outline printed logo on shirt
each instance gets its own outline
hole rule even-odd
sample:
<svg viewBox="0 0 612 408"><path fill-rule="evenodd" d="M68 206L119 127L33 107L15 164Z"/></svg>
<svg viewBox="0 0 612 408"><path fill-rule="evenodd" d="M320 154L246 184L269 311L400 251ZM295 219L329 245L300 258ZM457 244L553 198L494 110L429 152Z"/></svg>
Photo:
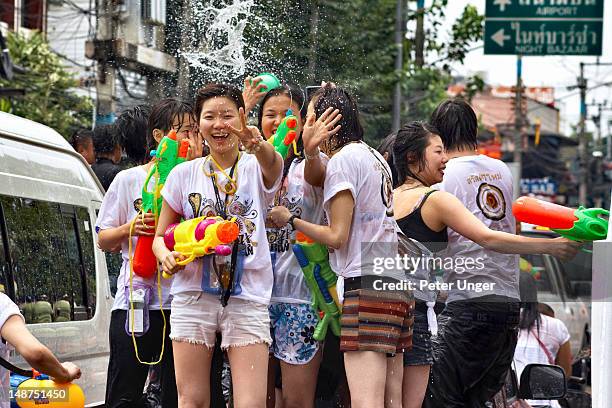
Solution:
<svg viewBox="0 0 612 408"><path fill-rule="evenodd" d="M238 239L238 243L244 245L246 255L252 255L258 242L252 238L256 230L256 226L254 222L258 215L258 211L253 208L253 200L248 198L241 199L240 195L235 194L228 203L227 208L227 213L228 217L236 217L236 221L239 226L240 234ZM207 217L219 215L219 213L214 200L207 198L203 199L200 193L190 193L188 196L188 201L192 207L194 218L203 216Z"/></svg>
<svg viewBox="0 0 612 408"><path fill-rule="evenodd" d="M133 205L134 209L136 212L140 212L142 208L142 205L143 203L141 198L136 198L138 199L134 200Z"/></svg>
<svg viewBox="0 0 612 408"><path fill-rule="evenodd" d="M478 207L486 218L497 221L501 220L505 217L506 209L506 202L502 191L496 186L486 183L482 183L479 187L476 200Z"/></svg>

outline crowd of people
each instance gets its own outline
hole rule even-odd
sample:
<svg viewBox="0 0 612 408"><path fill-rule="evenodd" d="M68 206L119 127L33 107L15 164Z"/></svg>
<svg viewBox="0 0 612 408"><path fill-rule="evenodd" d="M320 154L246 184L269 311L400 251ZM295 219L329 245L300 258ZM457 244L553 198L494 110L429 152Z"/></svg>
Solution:
<svg viewBox="0 0 612 408"><path fill-rule="evenodd" d="M560 345L549 347L551 355L567 355L567 333L534 310L536 300L519 292L518 254L551 254L565 260L574 256L580 245L563 238L530 238L517 235L511 210L513 178L505 163L477 153L477 117L468 103L461 99L443 101L427 122L409 122L385 139L377 150L365 143L357 102L349 91L328 82L307 100L301 89L288 83L264 93L257 79L248 78L243 91L232 85L211 83L198 90L192 103L168 97L152 106L137 106L123 111L115 124L75 133L72 144L92 167L106 191L96 224L99 248L108 252L121 252L123 261L109 327L110 349L106 398L108 408L143 406L143 390L153 361L163 407L224 407L229 397L221 392L222 371L231 377L232 407L314 407L327 359L339 363L340 370L324 380L335 384L337 404L355 407L482 407L502 387L518 344L540 344L540 331L555 332ZM313 339L314 329L320 317L298 261L291 250L298 232L329 248L329 264L338 277L337 290L342 306L340 342L330 334L324 343ZM230 257L206 256L182 266L183 255L166 247L163 233L172 224L206 215L236 220L240 233ZM152 163L148 154L171 131L189 142L188 160L172 169L161 191L163 203L155 229L153 214L141 214L142 188ZM405 239L417 244L429 258L476 260L477 268L444 267L443 276L427 263L423 282L397 265L377 271L378 259L395 259ZM131 277L130 252L141 236L154 237L153 251L167 279ZM266 140L275 134L286 115L297 116L297 143L284 160ZM133 341L130 325L130 293L136 286L146 293L144 328ZM414 290L381 290L379 285L412 281ZM216 273L223 268L229 272L231 284L224 283ZM251 113L257 116L257 126L248 125Z"/></svg>

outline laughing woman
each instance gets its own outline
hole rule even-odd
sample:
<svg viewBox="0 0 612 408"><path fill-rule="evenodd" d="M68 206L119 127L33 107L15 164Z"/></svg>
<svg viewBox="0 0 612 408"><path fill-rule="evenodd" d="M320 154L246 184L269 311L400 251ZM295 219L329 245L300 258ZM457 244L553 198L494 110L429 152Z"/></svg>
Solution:
<svg viewBox="0 0 612 408"><path fill-rule="evenodd" d="M201 133L210 148L210 153L207 157L177 166L170 174L162 191L164 201L154 244L154 251L165 272L175 275L172 290L174 296L172 304L171 335L173 342L179 403L180 408L210 406L209 380L211 359L217 331L222 335L222 348L227 350L231 368L235 407L264 407L266 402L266 377L270 339L268 305L270 300L273 281L272 268L265 226L266 212L280 184L282 168L282 160L270 143L265 143L256 128L247 126L243 98L239 90L231 85L210 84L197 91L195 109ZM228 267L234 277L233 288L241 287L240 293L226 287L216 279L216 272L220 267L216 255L197 259L183 268L176 263L183 256L167 249L163 239L164 232L170 224L198 217L216 215L228 219L235 217L240 229L240 234ZM239 150L240 143L246 148L246 153Z"/></svg>
<svg viewBox="0 0 612 408"><path fill-rule="evenodd" d="M465 207L458 198L447 192L435 190L431 186L442 181L448 159L444 146L436 128L421 122L414 121L403 126L398 132L392 145L391 151L400 186L394 190L394 213L399 227L406 236L422 243L433 253L443 251L448 245L447 227L486 248L503 253L547 253L564 258L570 258L574 256L579 245L564 238L530 238L489 229ZM426 392L430 369L434 361L431 336L429 330L426 303L417 296L415 313L413 349L404 354L403 395L403 408L420 408Z"/></svg>

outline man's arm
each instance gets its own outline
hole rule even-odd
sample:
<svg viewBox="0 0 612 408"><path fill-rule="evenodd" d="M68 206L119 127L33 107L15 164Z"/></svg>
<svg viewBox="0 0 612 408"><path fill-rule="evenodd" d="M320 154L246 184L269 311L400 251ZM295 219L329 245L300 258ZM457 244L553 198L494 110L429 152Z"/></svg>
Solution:
<svg viewBox="0 0 612 408"><path fill-rule="evenodd" d="M33 368L42 373L49 375L56 381L62 383L68 382L80 378L81 374L80 369L75 365L71 363L60 363L50 350L36 339L29 331L26 327L21 317L17 315L13 315L5 322L0 331L1 336L9 343L14 346L16 350Z"/></svg>

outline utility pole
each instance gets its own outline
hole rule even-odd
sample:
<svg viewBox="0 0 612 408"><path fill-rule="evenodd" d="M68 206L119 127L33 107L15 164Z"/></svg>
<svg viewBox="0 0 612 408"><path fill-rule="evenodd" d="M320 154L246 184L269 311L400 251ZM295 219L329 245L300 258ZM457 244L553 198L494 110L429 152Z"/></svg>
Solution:
<svg viewBox="0 0 612 408"><path fill-rule="evenodd" d="M182 52L179 53L179 60L177 88L177 95L182 98L187 98L189 94L191 85L190 72L190 66L189 62L183 53L191 50L191 34L188 27L192 27L193 21L191 5L190 0L182 0L182 17L183 23L181 27L181 48Z"/></svg>
<svg viewBox="0 0 612 408"><path fill-rule="evenodd" d="M98 61L97 68L98 79L96 83L96 124L113 123L116 109L116 71L114 66L110 60L115 57L110 54L112 49L106 49L106 58ZM96 37L97 40L109 40L110 44L115 38L115 34L113 18L113 0L98 0L96 14L98 19Z"/></svg>
<svg viewBox="0 0 612 408"><path fill-rule="evenodd" d="M579 142L578 149L580 164L579 202L580 205L587 205L587 193L589 181L589 165L586 136L586 120L587 112L586 97L587 81L584 77L584 67L585 63L581 62L580 65L580 74L578 80L578 87L580 91L580 110L579 133Z"/></svg>
<svg viewBox="0 0 612 408"><path fill-rule="evenodd" d="M416 22L415 45L415 65L419 68L424 65L424 45L425 41L424 26L424 0L417 0L417 18Z"/></svg>
<svg viewBox="0 0 612 408"><path fill-rule="evenodd" d="M519 183L522 176L522 130L524 122L522 105L523 103L522 99L523 94L522 75L522 59L521 55L517 55L517 72L515 92L515 121L514 146L513 161L517 164L518 172L518 179Z"/></svg>
<svg viewBox="0 0 612 408"><path fill-rule="evenodd" d="M401 76L403 68L403 45L404 27L403 4L404 0L397 0L396 13L395 36L396 51L397 51L395 63L395 68L397 79L394 90L392 113L392 131L396 132L400 129L401 103Z"/></svg>

